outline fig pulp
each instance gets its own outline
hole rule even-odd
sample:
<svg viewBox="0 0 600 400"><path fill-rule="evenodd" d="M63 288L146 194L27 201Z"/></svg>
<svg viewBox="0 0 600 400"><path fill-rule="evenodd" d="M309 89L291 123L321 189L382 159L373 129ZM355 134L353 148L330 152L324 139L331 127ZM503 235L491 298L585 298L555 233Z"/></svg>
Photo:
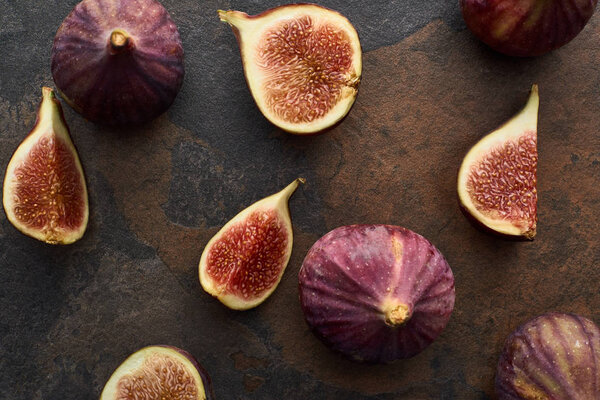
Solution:
<svg viewBox="0 0 600 400"><path fill-rule="evenodd" d="M465 156L458 174L458 194L462 210L481 227L506 237L532 239L536 236L537 212L537 126L539 102L538 87L533 85L528 102L524 109L502 126L481 139Z"/></svg>
<svg viewBox="0 0 600 400"><path fill-rule="evenodd" d="M158 345L160 346L150 346L137 351L126 359L114 372L106 384L100 396L100 400L209 400L214 399L209 376L192 355L175 347Z"/></svg>
<svg viewBox="0 0 600 400"><path fill-rule="evenodd" d="M498 365L496 380L496 390L499 400L567 400L600 400L600 328L588 319L574 314L550 313L532 319L514 331L507 340Z"/></svg>
<svg viewBox="0 0 600 400"><path fill-rule="evenodd" d="M204 290L221 301L225 305L231 309L244 310L258 306L275 290L283 274L291 256L293 237L292 227L288 204L289 199L300 183L304 183L304 179L298 178L283 190L259 201L242 211L226 224L208 243L203 251L199 265L199 279Z"/></svg>
<svg viewBox="0 0 600 400"><path fill-rule="evenodd" d="M453 309L455 297L453 273L442 254L425 238L405 228L386 225L354 225L337 228L319 239L308 252L299 273L300 298L306 321L316 335L330 348L352 359L374 363L412 357L426 348L444 330Z"/></svg>
<svg viewBox="0 0 600 400"><path fill-rule="evenodd" d="M77 152L71 140L68 127L64 119L61 106L51 89L44 87L42 91L42 100L34 128L16 150L9 163L4 180L3 195L3 206L9 221L22 233L50 244L70 244L81 238L86 230L89 214L87 189L83 171Z"/></svg>
<svg viewBox="0 0 600 400"><path fill-rule="evenodd" d="M72 11L63 22L54 39L51 68L54 80L61 94L74 109L91 121L109 125L129 125L145 123L163 113L173 102L182 84L184 73L183 50L178 30L165 8L157 0L82 0Z"/></svg>
<svg viewBox="0 0 600 400"><path fill-rule="evenodd" d="M238 11L218 11L221 20L231 25L238 40L246 79L251 92L260 110L267 119L280 128L295 134L309 134L318 132L330 127L345 117L355 100L361 76L362 55L358 34L348 20L337 12L313 4L293 4L275 8L253 17Z"/></svg>
<svg viewBox="0 0 600 400"><path fill-rule="evenodd" d="M478 38L497 51L512 56L537 56L558 48L568 43L578 35L590 19L594 12L598 0L460 0L463 17L468 27Z"/></svg>

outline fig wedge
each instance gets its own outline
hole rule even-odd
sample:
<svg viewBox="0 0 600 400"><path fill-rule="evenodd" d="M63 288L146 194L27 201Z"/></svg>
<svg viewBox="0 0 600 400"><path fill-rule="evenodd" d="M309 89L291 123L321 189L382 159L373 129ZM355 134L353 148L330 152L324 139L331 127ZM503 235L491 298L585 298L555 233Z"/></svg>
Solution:
<svg viewBox="0 0 600 400"><path fill-rule="evenodd" d="M507 238L533 240L536 234L537 216L537 129L539 102L538 85L533 85L527 104L521 111L506 123L483 138L468 152L463 161L458 174L458 194L462 211L478 226Z"/></svg>
<svg viewBox="0 0 600 400"><path fill-rule="evenodd" d="M289 199L300 183L306 182L303 178L298 178L281 191L257 202L242 211L226 224L208 243L203 251L199 265L199 278L203 289L231 309L244 310L256 307L269 297L279 283L291 256L293 237L292 226L288 203Z"/></svg>
<svg viewBox="0 0 600 400"><path fill-rule="evenodd" d="M362 73L362 52L357 32L347 18L332 10L312 4L292 4L274 8L253 17L238 11L217 11L221 20L231 25L238 40L246 79L251 92L260 110L267 119L280 128L294 134L313 134L329 128L344 118L355 101Z"/></svg>
<svg viewBox="0 0 600 400"><path fill-rule="evenodd" d="M76 150L69 133L69 129L64 118L60 103L56 98L52 89L45 87L42 90L42 100L34 128L15 151L8 165L5 176L3 190L3 205L8 219L18 230L27 235L50 244L70 244L81 238L86 230L89 215L88 196L84 173Z"/></svg>
<svg viewBox="0 0 600 400"><path fill-rule="evenodd" d="M172 346L157 345L143 348L129 356L114 372L107 382L100 396L100 400L148 399L175 400L183 399L190 400L214 400L210 379L207 373L192 355L185 351Z"/></svg>

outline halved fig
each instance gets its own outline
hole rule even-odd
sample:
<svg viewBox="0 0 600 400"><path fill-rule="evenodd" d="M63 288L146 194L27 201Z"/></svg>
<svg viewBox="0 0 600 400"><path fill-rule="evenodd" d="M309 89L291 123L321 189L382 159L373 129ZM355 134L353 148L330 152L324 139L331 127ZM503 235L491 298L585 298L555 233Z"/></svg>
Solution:
<svg viewBox="0 0 600 400"><path fill-rule="evenodd" d="M469 217L487 230L509 238L532 240L536 236L537 210L537 127L539 103L538 86L533 85L529 99L524 109L503 125L483 138L468 152L463 161L458 174L458 194L462 210Z"/></svg>
<svg viewBox="0 0 600 400"><path fill-rule="evenodd" d="M362 52L357 32L347 18L336 12L314 4L292 4L274 8L253 17L238 11L218 11L221 20L231 25L238 40L246 79L251 92L260 110L267 119L277 126L291 133L300 134L316 133L332 126L345 117L355 100L362 72Z"/></svg>
<svg viewBox="0 0 600 400"><path fill-rule="evenodd" d="M163 113L173 102L183 82L184 71L182 42L176 26L165 8L157 0L82 0L70 13L57 31L54 41L51 66L53 78L63 98L77 111L91 121L109 125L131 125L144 123Z"/></svg>
<svg viewBox="0 0 600 400"><path fill-rule="evenodd" d="M303 178L298 178L281 191L257 202L242 211L226 224L208 243L203 251L199 265L199 279L204 290L219 300L229 308L237 310L246 310L257 306L269 297L279 283L291 256L293 237L292 225L288 204L289 199L300 183L306 182Z"/></svg>
<svg viewBox="0 0 600 400"><path fill-rule="evenodd" d="M210 400L214 398L212 391L210 379L206 372L192 355L185 351L172 346L157 345L143 348L129 356L114 372L106 384L100 396L100 400L140 400L144 399L161 400Z"/></svg>
<svg viewBox="0 0 600 400"><path fill-rule="evenodd" d="M34 128L16 150L7 167L3 190L3 206L9 221L22 233L50 244L70 244L81 238L86 230L89 213L87 188L83 171L78 155L70 136L60 103L56 98L52 89L45 87L42 90L42 100Z"/></svg>

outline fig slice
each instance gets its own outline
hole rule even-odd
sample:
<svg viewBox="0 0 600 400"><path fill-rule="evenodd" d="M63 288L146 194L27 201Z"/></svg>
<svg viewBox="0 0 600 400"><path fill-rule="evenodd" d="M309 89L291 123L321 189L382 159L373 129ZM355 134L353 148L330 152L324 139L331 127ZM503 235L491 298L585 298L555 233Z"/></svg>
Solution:
<svg viewBox="0 0 600 400"><path fill-rule="evenodd" d="M132 354L116 369L107 382L100 396L100 400L140 400L144 399L169 400L214 400L210 379L207 373L192 355L185 351L172 346L157 345L143 348Z"/></svg>
<svg viewBox="0 0 600 400"><path fill-rule="evenodd" d="M282 190L253 204L239 213L222 228L208 243L203 251L199 265L199 279L204 290L216 298L229 308L237 310L246 310L257 306L269 297L280 281L290 259L293 241L293 234L288 202L300 183L306 182L303 178L298 178Z"/></svg>
<svg viewBox="0 0 600 400"><path fill-rule="evenodd" d="M462 211L473 221L484 229L508 238L533 240L536 234L537 214L537 127L539 103L538 86L533 85L527 104L522 110L506 123L480 140L465 156L458 174L458 194Z"/></svg>
<svg viewBox="0 0 600 400"><path fill-rule="evenodd" d="M362 52L357 32L347 18L335 11L313 4L291 4L274 8L253 17L238 11L217 11L221 20L231 25L238 40L246 79L251 92L260 110L267 119L282 129L294 134L310 134L322 131L334 125L347 115L356 98L362 70Z"/></svg>
<svg viewBox="0 0 600 400"><path fill-rule="evenodd" d="M3 190L3 204L8 220L22 233L50 244L70 244L81 238L86 230L89 215L88 196L84 173L76 150L70 136L60 103L56 98L52 89L46 87L42 88L42 100L34 127L14 153L8 165L5 176Z"/></svg>

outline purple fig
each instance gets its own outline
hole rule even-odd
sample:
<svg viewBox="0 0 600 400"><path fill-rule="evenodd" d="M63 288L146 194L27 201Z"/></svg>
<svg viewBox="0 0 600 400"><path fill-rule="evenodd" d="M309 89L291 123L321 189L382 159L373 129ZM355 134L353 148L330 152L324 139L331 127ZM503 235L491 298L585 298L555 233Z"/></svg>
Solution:
<svg viewBox="0 0 600 400"><path fill-rule="evenodd" d="M481 40L497 51L512 56L537 56L558 48L568 43L578 35L590 19L594 12L598 0L460 0L463 17L469 29Z"/></svg>
<svg viewBox="0 0 600 400"><path fill-rule="evenodd" d="M414 356L431 344L445 328L453 309L455 297L453 273L442 254L425 238L405 228L387 225L354 225L337 228L319 239L310 250L305 259L299 273L300 301L307 323L318 337L333 350L355 360L369 362L386 362Z"/></svg>
<svg viewBox="0 0 600 400"><path fill-rule="evenodd" d="M499 400L600 400L600 328L588 319L574 314L549 313L530 320L518 328L508 337L498 365L496 380L496 390Z"/></svg>
<svg viewBox="0 0 600 400"><path fill-rule="evenodd" d="M178 30L165 8L157 0L82 0L68 15L57 32L52 50L52 72L54 80L63 98L77 111L90 120L109 125L128 125L144 123L163 113L173 102L182 84L184 73L183 50Z"/></svg>

